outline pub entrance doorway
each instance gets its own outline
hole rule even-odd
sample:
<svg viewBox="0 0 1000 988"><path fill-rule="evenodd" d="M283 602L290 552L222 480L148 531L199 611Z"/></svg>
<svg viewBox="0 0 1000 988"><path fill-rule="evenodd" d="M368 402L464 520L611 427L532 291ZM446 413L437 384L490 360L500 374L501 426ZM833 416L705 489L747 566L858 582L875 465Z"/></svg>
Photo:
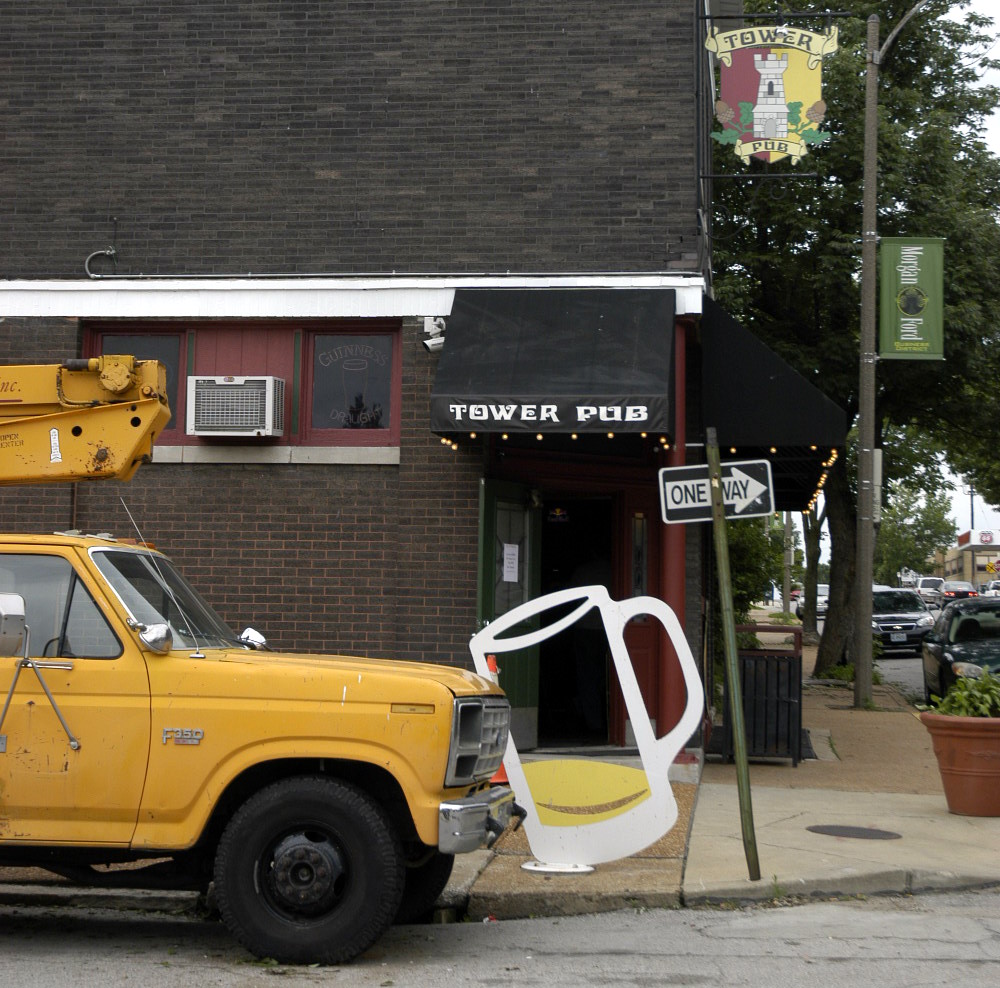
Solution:
<svg viewBox="0 0 1000 988"><path fill-rule="evenodd" d="M659 594L659 515L653 484L591 494L570 488L564 492L507 481L485 481L483 501L479 616L485 623L523 602L561 589L599 584L605 586L613 599ZM512 703L512 732L519 749L632 744L632 734L600 617L592 610L574 626L532 648L499 656L500 682ZM655 722L661 641L659 622L639 616L625 628L625 641L649 715ZM542 616L547 625L560 616L553 612Z"/></svg>

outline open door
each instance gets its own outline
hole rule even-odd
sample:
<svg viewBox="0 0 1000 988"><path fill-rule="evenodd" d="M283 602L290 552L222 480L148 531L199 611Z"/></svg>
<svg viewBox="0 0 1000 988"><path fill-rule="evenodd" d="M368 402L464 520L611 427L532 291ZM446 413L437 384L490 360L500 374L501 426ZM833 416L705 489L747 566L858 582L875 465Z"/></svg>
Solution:
<svg viewBox="0 0 1000 988"><path fill-rule="evenodd" d="M480 534L477 615L480 628L508 610L540 594L541 505L526 485L482 479L480 490ZM536 748L538 741L539 667L538 646L505 654L500 669L500 683L512 705L511 733L520 751Z"/></svg>

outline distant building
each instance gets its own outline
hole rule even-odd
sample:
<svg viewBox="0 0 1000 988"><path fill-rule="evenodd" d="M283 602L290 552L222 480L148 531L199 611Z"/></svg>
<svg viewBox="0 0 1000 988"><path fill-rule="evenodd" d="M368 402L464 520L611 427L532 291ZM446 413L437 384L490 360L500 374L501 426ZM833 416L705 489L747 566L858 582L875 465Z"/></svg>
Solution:
<svg viewBox="0 0 1000 988"><path fill-rule="evenodd" d="M945 552L936 554L934 572L948 580L963 580L971 583L979 590L991 581L1000 578L1000 529L975 529L959 533L955 546Z"/></svg>

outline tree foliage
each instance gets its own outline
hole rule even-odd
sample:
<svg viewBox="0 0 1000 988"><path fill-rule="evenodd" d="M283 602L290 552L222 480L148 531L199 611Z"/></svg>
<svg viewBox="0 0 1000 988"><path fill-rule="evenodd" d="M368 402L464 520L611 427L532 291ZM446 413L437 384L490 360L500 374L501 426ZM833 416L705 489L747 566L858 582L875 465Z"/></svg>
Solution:
<svg viewBox="0 0 1000 988"><path fill-rule="evenodd" d="M907 452L896 445L904 429L936 437L946 459L989 497L1000 484L1000 470L985 460L992 428L983 428L984 408L999 422L1000 327L992 315L1000 309L1000 281L994 273L1000 238L995 205L1000 201L1000 162L982 141L984 121L1000 101L1000 90L978 84L983 67L997 65L984 57L993 42L988 19L963 13L966 3L930 0L907 24L879 67L878 232L883 236L945 237L945 361L899 360L880 362L877 369L876 438L890 464ZM713 270L717 298L763 340L854 417L858 409L861 221L866 20L873 13L881 18L880 45L913 6L913 0L845 1L836 7L853 15L839 19L840 49L823 64L824 127L832 136L793 168L788 162L741 164L729 147L716 147L713 170L743 177L714 182ZM847 456L838 459L825 488L831 543L831 595L816 668L820 671L838 662L853 631L856 520L854 478ZM795 21L808 29L823 30L822 5L804 3L796 11L817 10L816 21ZM746 12L773 12L771 0L745 0ZM816 178L796 177L803 171L816 172Z"/></svg>
<svg viewBox="0 0 1000 988"><path fill-rule="evenodd" d="M904 567L920 573L928 572L927 561L937 552L953 545L955 537L955 522L950 516L951 503L947 491L943 490L928 495L916 486L904 480L889 485L890 501L883 510L874 552L874 576L877 583L898 585L897 575Z"/></svg>
<svg viewBox="0 0 1000 988"><path fill-rule="evenodd" d="M748 519L739 521L728 521L726 526L729 550L733 605L736 623L747 623L753 603L769 598L773 584L780 584L782 578L784 533L782 528L769 523L770 519Z"/></svg>

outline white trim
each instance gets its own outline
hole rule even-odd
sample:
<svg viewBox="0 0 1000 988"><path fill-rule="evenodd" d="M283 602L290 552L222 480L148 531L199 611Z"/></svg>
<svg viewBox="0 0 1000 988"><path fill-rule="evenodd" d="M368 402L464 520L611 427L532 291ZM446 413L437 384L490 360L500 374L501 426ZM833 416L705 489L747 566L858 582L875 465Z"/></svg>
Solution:
<svg viewBox="0 0 1000 988"><path fill-rule="evenodd" d="M153 465L168 464L250 464L273 465L298 464L327 465L399 465L401 452L397 446L376 447L278 446L229 445L225 446L174 446L156 444L153 453Z"/></svg>
<svg viewBox="0 0 1000 988"><path fill-rule="evenodd" d="M676 291L676 315L700 315L705 282L699 274L587 274L571 275L329 277L279 278L102 278L91 280L32 281L26 280L0 281L0 317L121 318L144 319L156 318L193 319L226 318L390 318L450 315L456 288L538 289L543 288L662 288Z"/></svg>

